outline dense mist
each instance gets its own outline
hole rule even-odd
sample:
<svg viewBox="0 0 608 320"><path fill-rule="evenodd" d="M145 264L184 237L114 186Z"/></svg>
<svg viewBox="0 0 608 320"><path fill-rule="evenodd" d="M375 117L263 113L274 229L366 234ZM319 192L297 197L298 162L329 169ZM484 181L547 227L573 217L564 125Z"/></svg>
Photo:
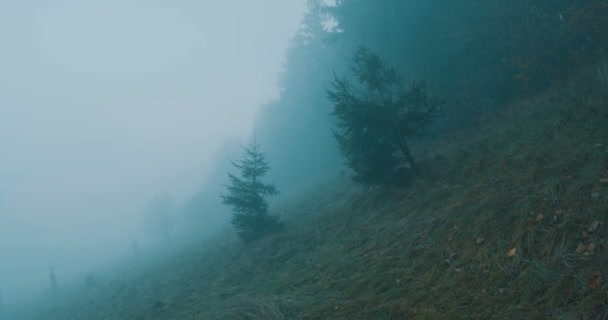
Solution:
<svg viewBox="0 0 608 320"><path fill-rule="evenodd" d="M412 147L402 154L388 150L388 157L396 163L381 179L405 171L403 188L418 177L414 163L440 163L444 173L426 167L425 177L444 186L439 175L455 172L460 165L484 164L485 155L470 163L468 146L445 146L443 153L459 147L453 164L426 143L448 140L454 132L477 125L483 117L565 82L585 68L605 58L608 6L604 0L573 1L523 0L504 1L402 0L374 0L156 1L130 0L50 1L34 0L0 3L0 317L37 302L54 303L57 296L76 296L82 287L91 287L136 265L147 266L188 246L195 253L203 240L209 247L239 243L222 258L226 265L208 265L210 271L231 267L232 254L242 249L229 222L234 212L223 201L231 173L237 172L246 147L258 142L264 162L260 187L279 191L267 207L262 196L258 204L277 220L297 246L308 242L291 226L281 205L299 196L303 188L338 177L353 177L354 163L364 156L371 162L379 158L373 149L353 144L359 153L349 159L337 125L336 106L342 101L366 112L381 104L396 109L391 90L371 90L365 86L379 69L394 81L397 98L408 96L408 83L425 83L419 96L438 102L431 123L417 134L406 135L395 118L409 114L405 111L382 117L370 112L371 118L383 118L367 147L395 140ZM357 75L356 52L366 52L375 64ZM359 127L344 129L372 136L367 114L361 113ZM372 204L362 200L363 205L353 204L344 217L362 208L373 211ZM233 272L247 278L253 267L238 265ZM306 217L320 210L315 202L301 210ZM343 83L343 100L327 98L338 95L335 84ZM153 310L169 310L163 302L152 301ZM195 270L199 266L182 256L180 262ZM306 268L317 266L317 262L304 258ZM382 129L392 125L395 133L384 134ZM337 311L339 305L316 304ZM289 247L287 253L309 254ZM172 307L194 301L179 299ZM190 283L190 279L178 277L177 283ZM364 184L365 192L379 191ZM333 199L324 199L329 208Z"/></svg>
<svg viewBox="0 0 608 320"><path fill-rule="evenodd" d="M243 1L175 1L165 2L135 1L43 1L5 2L0 5L0 37L2 41L0 87L0 253L0 289L5 309L29 296L49 293L49 267L53 267L60 287L79 287L83 276L131 256L134 250L164 242L160 238L177 236L188 229L201 237L224 224L227 218L218 213L213 206L192 208L192 197L209 184L216 189L207 190L206 197L215 201L218 196L216 184L221 184L226 171L214 172L216 159L225 160L224 146L232 144L234 149L252 135L255 118L260 106L278 95L278 74L283 66L283 54L298 25L305 8L303 1L266 1L262 3ZM163 195L174 203L162 213L152 208ZM172 228L163 231L161 226L170 223Z"/></svg>

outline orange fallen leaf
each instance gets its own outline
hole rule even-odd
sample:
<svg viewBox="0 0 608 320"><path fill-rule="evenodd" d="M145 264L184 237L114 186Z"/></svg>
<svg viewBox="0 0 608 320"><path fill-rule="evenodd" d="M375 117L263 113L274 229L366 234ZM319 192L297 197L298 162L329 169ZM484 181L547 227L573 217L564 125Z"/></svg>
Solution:
<svg viewBox="0 0 608 320"><path fill-rule="evenodd" d="M516 255L517 250L516 246L515 248L510 249L507 254L507 257L512 257Z"/></svg>

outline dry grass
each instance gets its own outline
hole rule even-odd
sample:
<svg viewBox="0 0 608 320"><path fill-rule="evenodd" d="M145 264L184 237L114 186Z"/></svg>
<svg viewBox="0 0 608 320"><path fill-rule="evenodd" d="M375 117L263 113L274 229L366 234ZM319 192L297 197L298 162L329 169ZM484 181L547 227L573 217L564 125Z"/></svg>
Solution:
<svg viewBox="0 0 608 320"><path fill-rule="evenodd" d="M48 313L39 319L489 319L608 319L608 259L606 240L608 236L608 183L604 182L608 175L608 71L605 63L568 84L539 96L513 105L480 121L480 125L471 130L455 133L434 145L433 156L424 160L425 175L406 190L363 190L346 185L327 186L304 201L295 201L284 208L291 211L288 231L267 238L249 247L230 246L207 250L203 253L188 252L174 262L151 269L144 275L125 280L125 284L108 287L92 298Z"/></svg>

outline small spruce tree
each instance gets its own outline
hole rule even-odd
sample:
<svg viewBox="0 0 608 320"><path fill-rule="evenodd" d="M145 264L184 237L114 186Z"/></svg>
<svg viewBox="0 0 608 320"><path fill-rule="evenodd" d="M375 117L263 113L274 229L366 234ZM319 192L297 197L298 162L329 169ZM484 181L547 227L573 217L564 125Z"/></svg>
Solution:
<svg viewBox="0 0 608 320"><path fill-rule="evenodd" d="M277 217L268 214L268 204L265 197L278 194L276 187L272 184L266 184L262 180L265 175L270 168L269 164L264 153L260 152L260 146L255 142L248 147L243 147L244 151L244 157L238 163L231 161L234 166L240 171L240 176L235 175L228 173L230 183L226 186L227 193L221 195L223 203L232 207L233 214L231 222L236 230L239 237L243 242L250 242L279 229L283 224Z"/></svg>
<svg viewBox="0 0 608 320"><path fill-rule="evenodd" d="M378 56L364 47L359 47L354 54L352 71L360 86L353 86L348 79L335 77L330 89L326 90L329 99L334 106L332 114L337 118L337 127L333 132L345 160L345 164L354 171L353 179L357 182L368 185L379 185L391 180L405 162L414 174L419 171L406 139L420 134L425 127L437 116L441 101L429 95L424 81L416 81L406 86L395 69L386 66Z"/></svg>

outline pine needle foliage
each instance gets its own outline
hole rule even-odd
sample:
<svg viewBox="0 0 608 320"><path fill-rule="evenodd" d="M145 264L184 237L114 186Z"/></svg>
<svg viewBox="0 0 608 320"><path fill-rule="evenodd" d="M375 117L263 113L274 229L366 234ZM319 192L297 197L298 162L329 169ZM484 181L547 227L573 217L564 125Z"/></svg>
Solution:
<svg viewBox="0 0 608 320"><path fill-rule="evenodd" d="M345 158L345 164L354 171L353 180L366 185L379 185L387 183L406 162L413 173L420 171L405 139L420 135L427 126L437 117L442 101L428 93L426 82L421 80L405 85L399 73L394 69L385 65L378 55L374 54L364 47L359 47L354 53L352 71L359 85L355 87L348 79L335 76L330 88L326 90L328 98L334 106L332 114L337 118L337 128L332 131Z"/></svg>
<svg viewBox="0 0 608 320"><path fill-rule="evenodd" d="M228 193L220 195L224 204L232 207L232 216L231 223L235 228L240 239L244 242L250 242L279 229L282 225L281 221L276 217L268 214L268 204L265 197L279 194L276 188L273 184L264 183L262 179L270 168L269 162L266 159L266 155L260 151L260 145L254 142L253 144L247 147L243 147L244 151L243 159L238 162L230 161L240 172L240 176L228 173L230 183L226 187Z"/></svg>

